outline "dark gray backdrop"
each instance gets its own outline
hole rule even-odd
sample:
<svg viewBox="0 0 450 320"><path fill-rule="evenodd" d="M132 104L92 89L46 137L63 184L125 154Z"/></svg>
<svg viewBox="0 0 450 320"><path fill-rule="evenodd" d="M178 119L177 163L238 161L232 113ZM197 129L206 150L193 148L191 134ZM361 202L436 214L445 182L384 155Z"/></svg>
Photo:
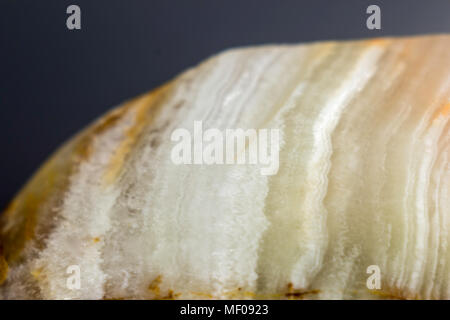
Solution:
<svg viewBox="0 0 450 320"><path fill-rule="evenodd" d="M52 151L73 134L111 107L126 99L147 91L168 80L184 69L225 48L266 43L291 43L330 39L346 39L387 35L399 35L450 32L450 0L388 0L384 1L348 0L178 0L29 0L0 0L0 176L0 211ZM69 31L66 27L66 7L71 4L80 5L82 13L82 31ZM380 5L382 12L382 30L371 31L366 28L366 8L371 4Z"/></svg>

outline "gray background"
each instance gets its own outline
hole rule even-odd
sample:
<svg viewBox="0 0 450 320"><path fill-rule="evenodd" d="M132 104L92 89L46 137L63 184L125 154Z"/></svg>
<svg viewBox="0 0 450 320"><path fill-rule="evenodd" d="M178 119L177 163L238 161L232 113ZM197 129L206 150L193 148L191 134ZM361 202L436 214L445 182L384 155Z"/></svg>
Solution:
<svg viewBox="0 0 450 320"><path fill-rule="evenodd" d="M344 0L269 0L50 0L0 0L0 176L0 211L51 152L72 135L111 107L126 99L147 91L165 82L184 69L225 48L266 43L292 43L331 39L347 39L388 35L401 35L450 32L450 0L392 0L386 1ZM66 7L71 4L80 5L82 13L82 31L69 31L66 27ZM373 31L366 29L366 7L371 4L378 4L382 11L382 30Z"/></svg>

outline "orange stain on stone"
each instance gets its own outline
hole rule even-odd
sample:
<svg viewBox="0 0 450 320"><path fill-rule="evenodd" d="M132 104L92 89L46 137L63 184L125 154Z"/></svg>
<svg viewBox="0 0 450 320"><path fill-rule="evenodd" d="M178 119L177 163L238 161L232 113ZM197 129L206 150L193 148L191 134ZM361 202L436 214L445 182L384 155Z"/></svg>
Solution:
<svg viewBox="0 0 450 320"><path fill-rule="evenodd" d="M0 251L0 285L6 280L8 273L9 268L7 263L4 257Z"/></svg>
<svg viewBox="0 0 450 320"><path fill-rule="evenodd" d="M159 275L152 281L148 287L148 289L152 294L153 295L152 299L157 300L173 300L180 296L182 294L176 293L172 290L168 290L166 295L162 295L161 292L160 286L162 281L162 277L163 276Z"/></svg>
<svg viewBox="0 0 450 320"><path fill-rule="evenodd" d="M384 299L397 300L420 300L422 299L419 293L412 293L400 288L388 286L386 285L382 285L382 289L376 290L369 290L370 294L376 295Z"/></svg>
<svg viewBox="0 0 450 320"><path fill-rule="evenodd" d="M312 294L317 294L321 292L318 290L299 290L294 288L292 283L289 283L288 286L288 292L284 295L290 300L301 300L305 298L305 296Z"/></svg>
<svg viewBox="0 0 450 320"><path fill-rule="evenodd" d="M367 43L370 46L375 46L384 47L390 43L391 41L390 39L386 38L375 38L368 40Z"/></svg>
<svg viewBox="0 0 450 320"><path fill-rule="evenodd" d="M444 116L442 117L447 117L450 113L450 102L449 102L440 109L437 115L437 117Z"/></svg>
<svg viewBox="0 0 450 320"><path fill-rule="evenodd" d="M34 270L33 270L30 272L34 279L35 279L39 281L41 281L43 278L43 270L44 272L43 268L39 268Z"/></svg>
<svg viewBox="0 0 450 320"><path fill-rule="evenodd" d="M162 281L162 277L163 276L159 275L149 284L148 289L150 291L157 297L160 295L160 285Z"/></svg>
<svg viewBox="0 0 450 320"><path fill-rule="evenodd" d="M432 125L436 124L440 122L440 120L445 120L450 114L450 102L446 102L448 103L444 103L442 107L437 110L432 116L430 121Z"/></svg>

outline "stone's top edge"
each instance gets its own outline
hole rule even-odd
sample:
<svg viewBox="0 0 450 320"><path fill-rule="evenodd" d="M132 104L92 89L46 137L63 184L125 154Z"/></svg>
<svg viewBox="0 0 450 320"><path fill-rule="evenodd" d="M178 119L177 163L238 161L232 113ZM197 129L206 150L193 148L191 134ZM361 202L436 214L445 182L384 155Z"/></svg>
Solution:
<svg viewBox="0 0 450 320"><path fill-rule="evenodd" d="M302 42L287 42L273 43L255 44L238 46L227 48L215 54L216 55L229 51L243 49L259 48L282 47L289 47L304 46L316 44L335 43L353 43L362 42L376 40L380 39L387 40L401 40L414 39L419 40L423 38L429 38L448 37L450 40L450 33L432 33L428 34L404 35L390 35L386 36L364 37L359 38L339 39L324 39L314 40Z"/></svg>
<svg viewBox="0 0 450 320"><path fill-rule="evenodd" d="M230 53L243 52L249 50L261 49L294 48L311 46L315 45L336 44L354 44L367 42L369 44L384 41L409 40L423 40L427 38L446 38L450 40L450 33L434 33L430 34L404 35L398 36L394 35L390 36L366 37L346 39L327 39L315 40L304 42L274 43L254 44L238 46L226 48L213 54L200 62L200 63L192 66L179 73L176 77L167 82L170 82L182 75L187 71L215 58Z"/></svg>
<svg viewBox="0 0 450 320"><path fill-rule="evenodd" d="M391 42L405 40L423 40L431 38L447 38L450 42L450 33L432 33L428 34L404 35L397 36L397 35L386 36L366 37L347 39L327 39L315 40L304 42L276 43L250 44L249 45L235 46L223 49L207 57L198 63L190 66L185 69L180 71L177 75L164 82L161 86L166 85L176 81L183 76L194 69L218 58L230 54L235 54L244 53L253 50L287 49L293 49L303 47L336 44L336 45L343 44L362 44L367 43L368 46L372 45L387 44ZM149 91L142 93L141 95L148 94L150 91L158 89L160 86L158 86Z"/></svg>

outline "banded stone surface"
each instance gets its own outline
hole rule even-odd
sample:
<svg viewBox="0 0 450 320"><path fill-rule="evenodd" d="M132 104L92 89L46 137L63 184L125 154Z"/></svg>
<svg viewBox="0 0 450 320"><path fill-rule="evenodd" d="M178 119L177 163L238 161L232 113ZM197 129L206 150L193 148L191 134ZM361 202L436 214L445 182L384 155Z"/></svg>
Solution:
<svg viewBox="0 0 450 320"><path fill-rule="evenodd" d="M166 85L126 103L101 118L67 143L49 159L12 202L0 220L0 299L144 299L183 298L334 299L385 298L450 299L450 35L430 36L245 48L226 51L185 72ZM261 175L259 165L175 165L171 160L171 133L178 128L192 128L194 121L201 121L206 127L224 130L229 128L280 129L281 135L278 174L271 176ZM381 272L381 289L368 289L366 285L369 265L377 265ZM81 285L79 290L69 290L67 268L72 265L80 266Z"/></svg>

